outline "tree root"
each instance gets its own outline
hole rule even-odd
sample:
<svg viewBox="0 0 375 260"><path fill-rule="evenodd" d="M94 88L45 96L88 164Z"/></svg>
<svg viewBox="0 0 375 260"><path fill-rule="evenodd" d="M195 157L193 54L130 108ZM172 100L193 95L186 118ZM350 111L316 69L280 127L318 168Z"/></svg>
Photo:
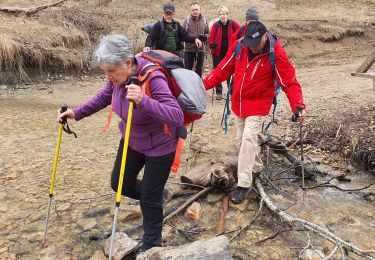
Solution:
<svg viewBox="0 0 375 260"><path fill-rule="evenodd" d="M375 260L375 250L365 250L361 249L354 245L350 243L345 241L341 238L327 230L317 225L300 218L294 217L283 211L278 208L275 205L265 192L260 178L263 178L260 176L255 179L255 185L262 199L270 210L278 215L283 219L289 222L309 230L321 237L327 240L341 248L341 247L346 250L354 253L359 256L369 259Z"/></svg>

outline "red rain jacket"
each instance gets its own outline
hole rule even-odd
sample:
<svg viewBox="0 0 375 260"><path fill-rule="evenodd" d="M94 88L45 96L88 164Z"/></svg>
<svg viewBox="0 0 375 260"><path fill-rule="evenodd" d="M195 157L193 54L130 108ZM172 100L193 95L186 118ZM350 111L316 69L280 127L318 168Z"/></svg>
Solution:
<svg viewBox="0 0 375 260"><path fill-rule="evenodd" d="M209 46L214 42L218 43L217 44L216 48L212 49L210 49L212 54L216 56L220 56L220 53L222 41L222 28L221 23L218 21L212 25L208 41ZM228 22L228 46L232 45L231 44L233 39L235 40L237 38L233 37L235 33L239 28L239 26L237 22L229 19L227 22Z"/></svg>
<svg viewBox="0 0 375 260"><path fill-rule="evenodd" d="M269 113L276 91L274 81L274 77L269 57L269 50L256 56L253 60L249 61L249 57L251 50L243 45L234 60L234 54L238 40L233 42L224 58L214 70L204 78L205 89L209 90L223 81L227 80L234 73L234 83L231 96L232 110L238 117L257 116L265 116ZM293 112L295 111L297 106L304 106L301 87L297 81L295 70L283 48L277 39L274 47L276 68L275 70L277 82L281 88L286 94Z"/></svg>

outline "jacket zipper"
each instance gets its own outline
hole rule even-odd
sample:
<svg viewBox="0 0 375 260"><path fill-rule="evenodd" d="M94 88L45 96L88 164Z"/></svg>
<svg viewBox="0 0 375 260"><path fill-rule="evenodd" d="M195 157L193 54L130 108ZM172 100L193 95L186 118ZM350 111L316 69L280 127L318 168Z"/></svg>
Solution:
<svg viewBox="0 0 375 260"><path fill-rule="evenodd" d="M269 54L269 52L267 53L259 56L255 59L254 59L248 63L242 79L240 90L240 115L242 118L242 90L245 76L250 65L252 63L256 60L258 59L257 64L253 71L252 76L253 77L258 66L260 61L261 61L260 58L264 56Z"/></svg>

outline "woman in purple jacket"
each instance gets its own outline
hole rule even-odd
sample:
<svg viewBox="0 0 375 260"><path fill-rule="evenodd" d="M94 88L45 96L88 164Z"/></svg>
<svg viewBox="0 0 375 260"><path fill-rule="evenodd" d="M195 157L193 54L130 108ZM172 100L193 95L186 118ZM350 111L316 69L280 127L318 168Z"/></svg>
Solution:
<svg viewBox="0 0 375 260"><path fill-rule="evenodd" d="M78 121L97 112L102 109L112 104L114 111L123 120L118 124L122 135L111 178L112 190L117 191L121 161L129 104L129 100L134 101L135 105L130 134L130 138L123 184L122 195L139 200L143 216L143 243L141 251L157 246L161 246L161 238L163 215L163 209L162 205L168 196L168 190L164 188L174 159L178 139L177 128L183 124L183 113L176 100L172 95L167 84L166 76L157 71L150 76L150 89L152 98L144 94L139 86L130 83L131 77L137 77L141 69L150 62L133 54L132 45L126 37L121 35L112 35L103 37L93 57L94 64L100 67L106 75L107 81L104 87L93 97L87 102L72 110L69 109L59 116L74 119ZM144 174L142 180L137 179L138 174L144 166ZM163 132L164 123L168 126L169 131L168 135Z"/></svg>

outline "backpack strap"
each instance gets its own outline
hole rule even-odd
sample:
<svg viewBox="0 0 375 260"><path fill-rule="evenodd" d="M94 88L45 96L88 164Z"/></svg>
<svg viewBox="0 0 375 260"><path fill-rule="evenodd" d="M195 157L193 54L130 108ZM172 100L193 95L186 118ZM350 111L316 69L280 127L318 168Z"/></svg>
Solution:
<svg viewBox="0 0 375 260"><path fill-rule="evenodd" d="M245 28L244 24L243 26L241 26L239 30L237 35L237 39L240 39Z"/></svg>
<svg viewBox="0 0 375 260"><path fill-rule="evenodd" d="M186 19L185 29L188 33L189 24L191 16L187 16Z"/></svg>
<svg viewBox="0 0 375 260"><path fill-rule="evenodd" d="M149 80L152 73L156 71L159 71L164 74L164 72L163 68L159 65L153 63L149 63L144 66L141 70L138 76L138 80L140 84L143 93L152 98L152 94L150 88L150 80ZM170 137L172 136L172 134L169 130L168 126L165 122L163 125L163 130L164 134Z"/></svg>
<svg viewBox="0 0 375 260"><path fill-rule="evenodd" d="M272 124L276 124L277 126L278 122L276 118L275 120L275 115L278 102L277 98L280 91L280 87L277 81L276 74L276 59L274 47L276 43L276 39L273 35L273 34L269 32L270 49L270 53L269 58L271 66L274 79L275 91L276 89L275 95L273 101L273 105L272 118L270 122L268 124L265 129L266 137L267 135L267 140L269 140L271 136L269 132L268 131L270 127Z"/></svg>

